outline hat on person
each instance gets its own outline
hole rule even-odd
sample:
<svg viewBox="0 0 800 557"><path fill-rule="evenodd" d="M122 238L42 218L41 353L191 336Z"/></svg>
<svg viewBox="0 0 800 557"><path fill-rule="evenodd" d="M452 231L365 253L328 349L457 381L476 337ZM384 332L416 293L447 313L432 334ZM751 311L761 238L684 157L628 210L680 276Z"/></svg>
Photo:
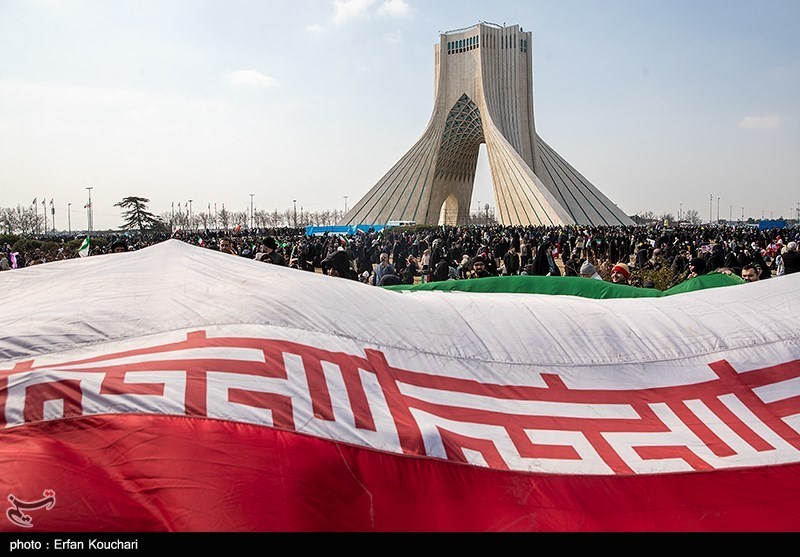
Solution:
<svg viewBox="0 0 800 557"><path fill-rule="evenodd" d="M617 272L623 275L626 279L630 278L630 271L628 265L624 263L617 263L612 267L612 272Z"/></svg>
<svg viewBox="0 0 800 557"><path fill-rule="evenodd" d="M596 272L596 267L588 261L585 261L581 266L579 272L580 275L591 276Z"/></svg>
<svg viewBox="0 0 800 557"><path fill-rule="evenodd" d="M474 257L472 261L473 264L478 263L480 263L485 264L486 262L485 258L481 255L478 255Z"/></svg>
<svg viewBox="0 0 800 557"><path fill-rule="evenodd" d="M276 241L274 237L267 237L262 241L262 245L263 245L273 250L277 250L278 246Z"/></svg>

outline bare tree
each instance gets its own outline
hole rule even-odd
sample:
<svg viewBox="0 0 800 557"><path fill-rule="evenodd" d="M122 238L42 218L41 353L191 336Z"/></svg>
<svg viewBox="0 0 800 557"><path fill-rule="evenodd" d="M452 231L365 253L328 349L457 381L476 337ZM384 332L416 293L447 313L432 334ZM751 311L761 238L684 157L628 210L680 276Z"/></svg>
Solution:
<svg viewBox="0 0 800 557"><path fill-rule="evenodd" d="M202 225L203 229L207 232L210 224L213 218L209 213L202 212L197 214L197 219L198 223Z"/></svg>
<svg viewBox="0 0 800 557"><path fill-rule="evenodd" d="M22 234L35 234L37 230L39 230L41 225L43 225L43 218L41 215L37 215L33 209L29 208L18 210L19 222L19 228Z"/></svg>
<svg viewBox="0 0 800 557"><path fill-rule="evenodd" d="M256 210L254 214L254 219L256 227L261 229L269 227L270 217L269 213L263 210Z"/></svg>
<svg viewBox="0 0 800 557"><path fill-rule="evenodd" d="M697 210L690 209L685 212L685 221L693 225L699 225L702 221Z"/></svg>
<svg viewBox="0 0 800 557"><path fill-rule="evenodd" d="M6 234L11 234L18 228L19 224L18 213L15 209L9 208L5 208L0 211L0 225Z"/></svg>
<svg viewBox="0 0 800 557"><path fill-rule="evenodd" d="M232 213L231 217L231 221L234 226L239 225L243 227L249 222L249 213L245 211L237 211Z"/></svg>
<svg viewBox="0 0 800 557"><path fill-rule="evenodd" d="M658 222L666 225L672 227L676 221L673 215L669 212L665 212L657 217Z"/></svg>

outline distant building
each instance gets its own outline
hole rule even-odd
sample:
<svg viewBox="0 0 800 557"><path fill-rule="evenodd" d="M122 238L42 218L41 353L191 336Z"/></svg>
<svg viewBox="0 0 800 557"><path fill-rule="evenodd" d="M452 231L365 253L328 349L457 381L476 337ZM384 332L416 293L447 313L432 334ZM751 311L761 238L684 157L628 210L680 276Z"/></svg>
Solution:
<svg viewBox="0 0 800 557"><path fill-rule="evenodd" d="M429 124L419 140L345 215L339 224L385 224L391 221L410 221L420 224L465 224L468 220L480 145L486 145L497 208L497 220L503 225L632 225L631 219L539 137L535 130L532 81L532 35L515 25L506 27L483 22L471 27L442 34L435 48L435 104Z"/></svg>

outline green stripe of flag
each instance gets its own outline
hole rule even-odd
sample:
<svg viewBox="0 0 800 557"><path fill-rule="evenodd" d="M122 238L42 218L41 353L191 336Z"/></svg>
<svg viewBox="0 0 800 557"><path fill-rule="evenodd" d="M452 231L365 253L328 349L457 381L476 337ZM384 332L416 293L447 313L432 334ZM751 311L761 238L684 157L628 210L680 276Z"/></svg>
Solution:
<svg viewBox="0 0 800 557"><path fill-rule="evenodd" d="M91 237L87 236L82 243L78 250L78 252L79 256L84 257L89 255L90 242L90 238Z"/></svg>
<svg viewBox="0 0 800 557"><path fill-rule="evenodd" d="M643 288L618 284L581 277L553 277L520 275L443 281L412 285L395 285L383 287L388 290L401 291L453 291L499 293L516 293L566 295L597 299L616 298L660 297L710 288L728 286L745 283L740 277L719 273L710 273L683 282L665 291L649 288Z"/></svg>

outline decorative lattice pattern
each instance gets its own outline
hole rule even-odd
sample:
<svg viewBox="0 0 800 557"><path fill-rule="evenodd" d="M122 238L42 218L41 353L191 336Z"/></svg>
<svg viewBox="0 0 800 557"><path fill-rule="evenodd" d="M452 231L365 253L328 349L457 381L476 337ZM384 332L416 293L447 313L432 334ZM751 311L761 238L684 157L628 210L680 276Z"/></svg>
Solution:
<svg viewBox="0 0 800 557"><path fill-rule="evenodd" d="M450 111L446 119L444 131L441 139L437 165L437 176L461 179L470 179L474 176L480 144L485 142L483 127L479 110L475 103L464 93Z"/></svg>

